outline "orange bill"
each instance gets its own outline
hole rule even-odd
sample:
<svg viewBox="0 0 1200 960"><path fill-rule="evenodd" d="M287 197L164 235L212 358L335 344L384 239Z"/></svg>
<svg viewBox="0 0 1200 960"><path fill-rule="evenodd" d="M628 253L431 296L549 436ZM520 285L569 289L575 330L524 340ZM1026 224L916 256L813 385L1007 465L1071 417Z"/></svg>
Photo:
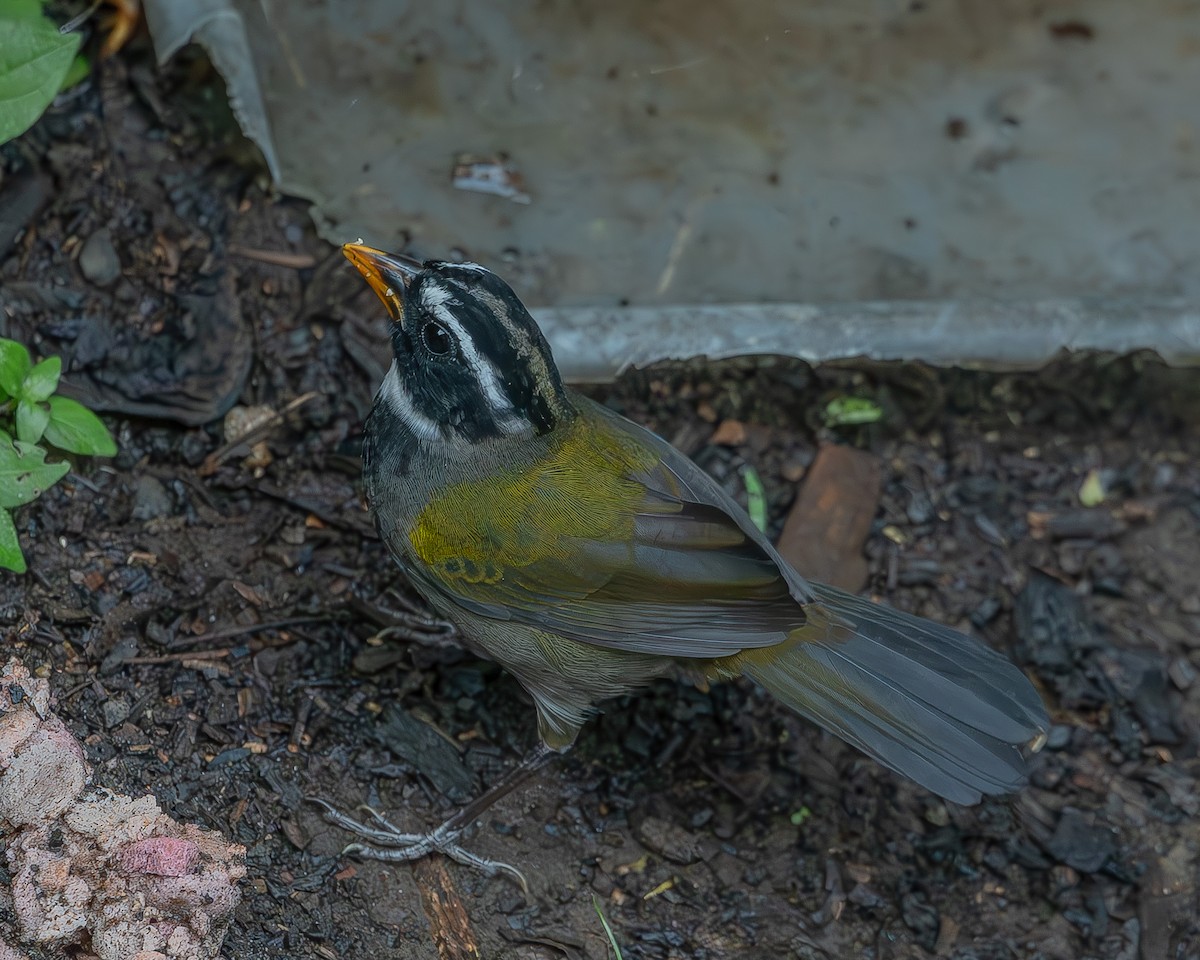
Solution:
<svg viewBox="0 0 1200 960"><path fill-rule="evenodd" d="M392 254L358 243L345 243L342 249L345 256L359 271L370 286L384 303L392 319L399 320L403 314L403 294L406 287L422 268L422 264L415 259L402 254Z"/></svg>

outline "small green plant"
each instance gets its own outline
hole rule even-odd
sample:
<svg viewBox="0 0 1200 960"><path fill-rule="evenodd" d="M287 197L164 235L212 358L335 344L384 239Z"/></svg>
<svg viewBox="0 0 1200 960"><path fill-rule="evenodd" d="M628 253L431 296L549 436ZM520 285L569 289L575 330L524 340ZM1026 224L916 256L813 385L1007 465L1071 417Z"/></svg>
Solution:
<svg viewBox="0 0 1200 960"><path fill-rule="evenodd" d="M19 136L39 118L59 91L87 76L88 63L78 54L81 38L78 33L64 33L44 15L42 0L0 0L0 82L0 145Z"/></svg>
<svg viewBox="0 0 1200 960"><path fill-rule="evenodd" d="M615 955L615 960L623 960L623 955L614 933L604 913L600 902L597 896L593 894L592 898L595 911L601 922L609 943L612 948Z"/></svg>
<svg viewBox="0 0 1200 960"><path fill-rule="evenodd" d="M59 450L80 455L113 456L117 450L115 442L103 422L83 405L66 397L56 395L61 369L61 358L49 357L34 364L27 349L16 341L0 338L0 567L21 573L27 570L10 510L35 499L65 475L71 466L67 461L47 462L46 444Z"/></svg>
<svg viewBox="0 0 1200 960"><path fill-rule="evenodd" d="M883 416L882 408L875 402L867 398L852 396L836 397L828 403L823 412L823 418L826 426L835 427L863 425L878 422Z"/></svg>
<svg viewBox="0 0 1200 960"><path fill-rule="evenodd" d="M755 526L761 531L765 532L767 524L767 504L764 486L758 473L751 465L744 465L741 471L743 480L747 495L747 512Z"/></svg>

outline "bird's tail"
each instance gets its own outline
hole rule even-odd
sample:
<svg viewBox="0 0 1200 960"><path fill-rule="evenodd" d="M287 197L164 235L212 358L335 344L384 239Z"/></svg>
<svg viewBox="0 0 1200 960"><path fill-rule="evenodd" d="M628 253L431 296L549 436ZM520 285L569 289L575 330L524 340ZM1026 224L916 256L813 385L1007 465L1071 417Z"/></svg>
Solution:
<svg viewBox="0 0 1200 960"><path fill-rule="evenodd" d="M1039 749L1050 724L1039 696L1023 673L1007 659L965 634L819 584L811 584L818 601L804 607L810 618L786 644L745 652L737 656L737 666L784 703L857 747L876 760L950 800L965 804L978 802L982 794L1010 793L1026 783L1025 749Z"/></svg>

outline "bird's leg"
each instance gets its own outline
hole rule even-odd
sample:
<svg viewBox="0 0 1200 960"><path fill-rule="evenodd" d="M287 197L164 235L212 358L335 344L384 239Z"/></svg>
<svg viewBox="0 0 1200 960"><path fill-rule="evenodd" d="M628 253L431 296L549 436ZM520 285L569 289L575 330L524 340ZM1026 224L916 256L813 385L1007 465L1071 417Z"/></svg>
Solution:
<svg viewBox="0 0 1200 960"><path fill-rule="evenodd" d="M507 873L519 882L527 894L529 885L518 869L506 863L485 859L463 849L458 842L463 831L494 804L526 781L557 753L540 742L524 759L498 782L435 829L425 834L404 833L373 809L365 808L372 822L364 823L337 810L323 800L312 798L325 812L328 821L349 831L369 842L349 844L343 851L372 859L387 861L412 861L438 852L462 864L482 870L490 875Z"/></svg>

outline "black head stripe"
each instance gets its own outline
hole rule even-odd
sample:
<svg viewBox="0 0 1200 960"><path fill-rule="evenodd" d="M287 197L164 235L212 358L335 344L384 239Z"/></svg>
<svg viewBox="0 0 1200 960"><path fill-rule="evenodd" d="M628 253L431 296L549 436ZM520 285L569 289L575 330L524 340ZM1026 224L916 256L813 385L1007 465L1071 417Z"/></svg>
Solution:
<svg viewBox="0 0 1200 960"><path fill-rule="evenodd" d="M566 407L564 390L547 342L531 316L512 290L504 281L486 269L449 263L431 262L424 273L408 289L409 300L418 311L427 303L442 303L471 342L462 346L493 371L496 383L511 406L512 416L529 422L537 433L547 432L559 421Z"/></svg>

